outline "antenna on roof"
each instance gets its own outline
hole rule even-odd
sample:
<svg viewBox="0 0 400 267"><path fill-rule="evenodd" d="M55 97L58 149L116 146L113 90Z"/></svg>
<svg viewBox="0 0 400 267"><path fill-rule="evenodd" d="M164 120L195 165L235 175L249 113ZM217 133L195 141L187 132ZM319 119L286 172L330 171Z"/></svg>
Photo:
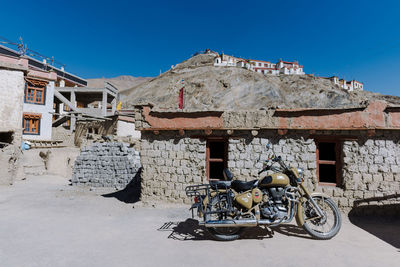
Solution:
<svg viewBox="0 0 400 267"><path fill-rule="evenodd" d="M27 45L23 43L23 40L21 36L19 37L20 43L18 45L18 49L21 56L25 56L26 54L27 49Z"/></svg>

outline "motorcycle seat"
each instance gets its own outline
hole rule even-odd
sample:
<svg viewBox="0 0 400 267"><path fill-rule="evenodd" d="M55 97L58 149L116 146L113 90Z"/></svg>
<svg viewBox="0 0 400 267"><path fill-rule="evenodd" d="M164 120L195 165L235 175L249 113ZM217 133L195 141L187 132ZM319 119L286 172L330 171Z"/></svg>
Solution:
<svg viewBox="0 0 400 267"><path fill-rule="evenodd" d="M254 180L246 182L246 181L237 180L233 180L231 186L235 191L240 192L246 191L252 189L255 185L255 183L259 180Z"/></svg>
<svg viewBox="0 0 400 267"><path fill-rule="evenodd" d="M211 188L215 190L218 189L227 189L231 187L231 181L210 181L209 183Z"/></svg>

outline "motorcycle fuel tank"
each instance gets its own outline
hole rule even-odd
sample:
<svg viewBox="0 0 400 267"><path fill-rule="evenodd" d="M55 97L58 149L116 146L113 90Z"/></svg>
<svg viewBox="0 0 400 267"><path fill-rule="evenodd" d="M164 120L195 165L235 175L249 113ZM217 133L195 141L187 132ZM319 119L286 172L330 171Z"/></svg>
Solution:
<svg viewBox="0 0 400 267"><path fill-rule="evenodd" d="M251 191L246 191L246 192L236 195L235 200L238 203L242 206L246 208L246 209L250 209L252 207L253 201L253 197Z"/></svg>
<svg viewBox="0 0 400 267"><path fill-rule="evenodd" d="M252 191L252 196L253 202L257 204L261 202L262 200L262 191L260 189L256 188L255 187Z"/></svg>
<svg viewBox="0 0 400 267"><path fill-rule="evenodd" d="M283 187L289 184L289 177L286 175L282 173L275 173L266 176L260 180L260 182L259 186L262 187L272 187L281 186Z"/></svg>

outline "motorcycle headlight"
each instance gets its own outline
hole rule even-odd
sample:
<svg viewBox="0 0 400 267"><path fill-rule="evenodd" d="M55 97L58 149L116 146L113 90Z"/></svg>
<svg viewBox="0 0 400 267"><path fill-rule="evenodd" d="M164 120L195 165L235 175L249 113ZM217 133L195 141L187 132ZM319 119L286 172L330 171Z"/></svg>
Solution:
<svg viewBox="0 0 400 267"><path fill-rule="evenodd" d="M303 180L303 174L304 176L303 171L303 169L301 168L297 168L298 176L298 182L300 182L300 184Z"/></svg>

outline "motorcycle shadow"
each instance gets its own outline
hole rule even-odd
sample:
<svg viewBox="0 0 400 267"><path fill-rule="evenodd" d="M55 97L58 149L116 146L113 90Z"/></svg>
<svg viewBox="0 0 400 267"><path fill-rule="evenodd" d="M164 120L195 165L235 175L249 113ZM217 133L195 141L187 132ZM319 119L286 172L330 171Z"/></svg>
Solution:
<svg viewBox="0 0 400 267"><path fill-rule="evenodd" d="M283 224L276 226L270 228L274 231L283 235L297 237L308 239L313 239L305 230L301 228L296 225L288 224Z"/></svg>
<svg viewBox="0 0 400 267"><path fill-rule="evenodd" d="M213 240L212 236L207 230L204 226L199 225L198 221L194 219L187 219L186 221L176 222L167 222L157 230L160 231L172 231L167 238L182 241L186 241L190 240L194 241L203 240ZM245 228L241 235L240 239L259 239L272 238L275 232L285 235L290 236L294 236L304 238L311 238L305 231L298 227L294 225L280 225L272 228L266 227L251 227Z"/></svg>

